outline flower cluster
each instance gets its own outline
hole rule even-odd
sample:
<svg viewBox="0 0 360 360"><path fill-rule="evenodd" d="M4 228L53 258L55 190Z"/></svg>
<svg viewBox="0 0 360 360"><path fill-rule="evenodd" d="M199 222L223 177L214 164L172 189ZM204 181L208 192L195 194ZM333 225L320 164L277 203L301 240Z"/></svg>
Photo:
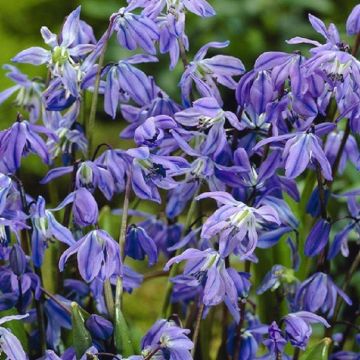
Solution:
<svg viewBox="0 0 360 360"><path fill-rule="evenodd" d="M40 29L45 47L32 47L14 55L13 63L47 67L47 79L31 79L12 64L4 66L14 85L0 94L0 103L14 98L20 112L15 122L0 133L0 310L13 315L1 317L0 323L27 318L16 326L0 327L0 351L10 360L43 359L88 359L171 360L206 359L217 350L220 358L238 360L265 359L298 359L301 350L310 352L307 359L316 358L317 347L308 346L323 330L326 337L333 337L332 359L358 359L360 353L349 337L358 328L352 307L351 280L360 262L355 240L360 236L360 189L341 190L349 181L346 173L360 170L360 63L357 56L360 44L360 4L354 8L346 23L347 34L356 36L353 47L343 42L334 23L327 26L317 17L309 15L310 26L323 38L322 42L301 37L288 40L289 45L305 44L311 48L305 53L267 52L259 56L251 70L246 71L240 59L221 53L230 42L210 42L190 56L186 27L189 13L204 18L215 16L215 10L207 0L127 0L127 5L109 17L108 29L97 40L91 26L80 18L80 6L68 15L58 35L45 26ZM160 315L141 342L137 337L137 324L130 322L123 293L129 293L135 308L146 307L143 282L164 277L164 300ZM179 96L173 100L140 65L159 61L157 54L168 54L171 69L184 67L178 82ZM94 124L99 107L98 98L103 98L103 113L121 123L120 142L94 144ZM28 161L38 161L49 167L32 190L22 164ZM126 58L108 60L106 48L113 36L121 48L137 52ZM344 263L348 264L345 277L338 274ZM319 327L311 340L314 324ZM137 209L144 203L148 212ZM328 338L323 345L329 351Z"/></svg>

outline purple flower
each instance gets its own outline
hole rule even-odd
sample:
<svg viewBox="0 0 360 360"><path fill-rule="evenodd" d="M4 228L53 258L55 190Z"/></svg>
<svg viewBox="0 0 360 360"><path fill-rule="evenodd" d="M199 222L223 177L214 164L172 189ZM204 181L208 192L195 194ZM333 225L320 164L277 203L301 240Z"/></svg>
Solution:
<svg viewBox="0 0 360 360"><path fill-rule="evenodd" d="M112 335L113 331L113 327L112 323L108 320L98 315L94 314L93 313L86 321L86 326L89 331L94 338L102 340L106 340Z"/></svg>
<svg viewBox="0 0 360 360"><path fill-rule="evenodd" d="M187 335L190 333L190 330L180 328L172 321L168 321L163 319L157 321L143 338L141 343L142 355L145 357L157 349L159 350L155 354L156 359L162 360L169 359L191 360L192 358L190 351L193 347L193 344Z"/></svg>
<svg viewBox="0 0 360 360"><path fill-rule="evenodd" d="M198 200L210 197L216 200L222 205L214 214L209 217L203 226L201 236L206 239L210 239L216 235L220 235L219 244L219 250L222 256L227 256L235 250L243 258L250 256L254 251L257 245L258 235L256 228L262 225L270 222L280 225L280 221L277 213L272 207L265 205L258 208L250 207L243 203L234 199L231 195L225 192L211 192L204 193L197 197Z"/></svg>
<svg viewBox="0 0 360 360"><path fill-rule="evenodd" d="M197 129L204 130L209 128L218 123L224 124L226 119L235 129L242 130L241 126L235 114L229 111L224 111L218 103L214 97L205 97L194 101L193 106L175 114L175 120L182 125L188 127L196 127Z"/></svg>
<svg viewBox="0 0 360 360"><path fill-rule="evenodd" d="M120 102L124 103L128 101L129 97L137 104L141 106L147 105L152 101L153 95L153 82L145 73L134 66L136 64L154 62L159 61L156 57L148 55L143 55L137 54L126 59L122 59L118 63L107 69L106 79L104 93L104 111L114 118L115 118Z"/></svg>
<svg viewBox="0 0 360 360"><path fill-rule="evenodd" d="M319 310L324 314L326 314L330 317L333 315L338 295L350 306L352 303L351 299L335 284L329 275L320 272L316 273L306 280L298 287L295 299L295 301L298 307L306 311L315 312Z"/></svg>
<svg viewBox="0 0 360 360"><path fill-rule="evenodd" d="M80 23L80 13L81 7L79 7L69 14L65 21L59 36L53 33L45 26L41 28L41 34L46 44L50 46L51 50L46 50L41 47L33 47L22 51L12 59L14 62L25 63L29 63L35 65L47 64L50 68L53 76L61 78L63 84L70 93L75 97L79 95L79 90L77 81L78 77L77 73L79 69L76 65L77 59L85 55L95 49L94 44L84 43L78 43L79 40L89 40L86 38L82 38L79 31L84 30L84 23Z"/></svg>
<svg viewBox="0 0 360 360"><path fill-rule="evenodd" d="M287 338L293 346L297 347L305 351L309 340L312 333L312 329L310 324L317 323L321 323L326 327L330 327L330 326L325 319L319 316L306 311L300 311L295 313L291 313L284 317L285 329L285 333Z"/></svg>
<svg viewBox="0 0 360 360"><path fill-rule="evenodd" d="M173 177L184 174L187 170L189 166L188 162L184 158L177 156L163 156L151 154L146 146L135 149L131 149L126 152L133 157L132 168L132 186L135 193L139 198L151 200L160 203L161 198L157 187L168 190L177 186L178 184L173 178Z"/></svg>
<svg viewBox="0 0 360 360"><path fill-rule="evenodd" d="M150 267L157 262L158 252L157 247L153 239L149 237L149 236L143 228L135 225L130 225L128 229L126 237L125 254L135 259L139 260L143 260L147 254Z"/></svg>
<svg viewBox="0 0 360 360"><path fill-rule="evenodd" d="M291 292L291 285L297 282L293 269L289 269L281 265L274 265L269 272L268 272L259 286L256 292L259 295L263 294L265 291L269 290L274 291L280 287L281 285L285 285Z"/></svg>
<svg viewBox="0 0 360 360"><path fill-rule="evenodd" d="M135 130L134 140L138 146L147 146L150 148L156 147L161 145L161 142L165 139L166 135L166 130L173 129L177 127L176 123L171 117L164 115L160 115L158 116L149 118Z"/></svg>
<svg viewBox="0 0 360 360"><path fill-rule="evenodd" d="M40 137L39 133L44 133L49 136L56 138L52 132L41 126L31 124L27 120L17 121L8 129L0 132L0 171L14 173L20 166L22 158L30 153L36 153L48 166L51 162L44 140Z"/></svg>
<svg viewBox="0 0 360 360"><path fill-rule="evenodd" d="M285 160L285 171L286 177L295 178L303 173L311 161L312 162L316 161L316 163L320 168L325 179L331 181L332 179L331 167L321 146L321 142L318 136L310 132L302 133L289 134L271 137L261 141L256 145L255 150L269 143L287 140L283 153L283 157Z"/></svg>
<svg viewBox="0 0 360 360"><path fill-rule="evenodd" d="M185 9L199 16L204 17L209 17L215 15L215 11L211 6L206 0L182 0L175 2L171 2L164 0L128 0L130 10L140 7L144 9L143 12L144 15L152 18L157 17L164 9L166 5L168 14L173 10L177 15L182 13Z"/></svg>
<svg viewBox="0 0 360 360"><path fill-rule="evenodd" d="M16 105L23 108L27 111L29 111L29 119L31 123L36 122L40 116L43 109L41 98L42 92L44 87L42 83L38 81L29 79L28 76L22 73L15 67L11 65L4 65L4 69L10 71L5 75L12 80L16 85L13 86L1 92L0 93L0 104L1 104L15 93L17 93L15 101Z"/></svg>
<svg viewBox="0 0 360 360"><path fill-rule="evenodd" d="M236 83L233 77L243 74L245 70L241 61L234 57L222 55L217 55L211 58L204 59L209 48L223 48L228 46L229 42L225 42L221 43L217 42L211 42L202 47L197 53L192 61L183 73L180 84L182 95L184 102L188 104L190 101L190 96L192 89L193 82L194 82L197 90L202 97L215 97L218 103L222 106L222 100L216 82L231 89L236 89Z"/></svg>
<svg viewBox="0 0 360 360"><path fill-rule="evenodd" d="M27 360L27 356L24 351L20 342L16 336L9 330L3 327L0 327L0 348L1 352L5 354L9 360ZM7 316L0 318L0 325L13 320L19 320L27 317L28 314L24 315L15 315Z"/></svg>
<svg viewBox="0 0 360 360"><path fill-rule="evenodd" d="M153 20L145 16L133 14L123 7L116 13L112 15L113 23L112 31L113 30L117 32L117 40L121 46L129 50L134 50L140 47L148 53L155 55L156 53L154 42L159 39L159 29Z"/></svg>
<svg viewBox="0 0 360 360"><path fill-rule="evenodd" d="M94 191L95 188L99 188L106 198L110 200L113 195L114 189L114 185L113 178L109 170L106 169L99 164L91 161L84 161L78 165L76 173L75 180L76 189L86 188L90 191ZM73 166L65 166L67 167L62 167L51 169L45 177L41 181L42 184L45 184L54 179L60 176L64 175L73 171Z"/></svg>
<svg viewBox="0 0 360 360"><path fill-rule="evenodd" d="M285 338L284 339L283 334L281 330L278 326L276 322L271 322L273 323L269 326L268 333L268 338L263 341L264 345L268 348L270 354L274 355L278 354L282 354L284 350L284 348L287 342Z"/></svg>
<svg viewBox="0 0 360 360"><path fill-rule="evenodd" d="M45 209L45 201L40 195L31 210L31 219L33 226L31 241L32 247L32 257L34 266L39 267L42 265L43 261L44 252L48 245L49 240L56 239L69 246L73 245L75 241L70 231L58 222L50 211Z"/></svg>
<svg viewBox="0 0 360 360"><path fill-rule="evenodd" d="M73 209L74 222L80 226L86 226L93 225L97 223L99 210L96 201L91 193L85 188L79 188L79 189L71 193L54 209L51 210L57 211L63 208L69 204L73 203L72 209Z"/></svg>
<svg viewBox="0 0 360 360"><path fill-rule="evenodd" d="M315 224L311 230L306 240L304 251L306 256L312 257L320 253L327 244L329 240L329 236L331 227L331 225L328 220L320 219Z"/></svg>
<svg viewBox="0 0 360 360"><path fill-rule="evenodd" d="M103 230L93 230L79 240L65 251L60 258L59 265L60 271L64 271L64 266L70 256L77 253L78 267L81 277L87 282L91 282L96 276L103 280L110 278L114 274L120 275L122 272L122 267L119 246L114 239L112 239L108 233Z"/></svg>
<svg viewBox="0 0 360 360"><path fill-rule="evenodd" d="M360 5L356 5L352 10L347 20L346 25L346 30L348 35L357 35L360 31Z"/></svg>
<svg viewBox="0 0 360 360"><path fill-rule="evenodd" d="M172 264L187 260L183 274L186 276L191 276L198 280L199 284L203 284L204 288L202 302L207 306L215 306L224 301L229 303L233 309L238 310L237 298L238 299L237 287L225 266L225 262L217 251L209 249L203 251L195 249L187 249L180 255L176 256L168 261L164 269L164 270L168 270ZM234 311L237 321L239 320L238 311Z"/></svg>

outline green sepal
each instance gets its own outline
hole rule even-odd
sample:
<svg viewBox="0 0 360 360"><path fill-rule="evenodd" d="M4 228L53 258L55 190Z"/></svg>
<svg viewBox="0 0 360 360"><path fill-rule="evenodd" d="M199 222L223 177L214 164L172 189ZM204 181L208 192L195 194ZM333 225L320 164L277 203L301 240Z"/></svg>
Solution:
<svg viewBox="0 0 360 360"><path fill-rule="evenodd" d="M83 311L76 302L72 302L71 305L72 331L71 329L72 339L72 344L76 354L78 360L92 344L92 340L91 336L89 332L85 326L86 312Z"/></svg>
<svg viewBox="0 0 360 360"><path fill-rule="evenodd" d="M330 338L324 338L318 343L310 348L301 356L301 360L328 360L329 350L331 343L332 342Z"/></svg>

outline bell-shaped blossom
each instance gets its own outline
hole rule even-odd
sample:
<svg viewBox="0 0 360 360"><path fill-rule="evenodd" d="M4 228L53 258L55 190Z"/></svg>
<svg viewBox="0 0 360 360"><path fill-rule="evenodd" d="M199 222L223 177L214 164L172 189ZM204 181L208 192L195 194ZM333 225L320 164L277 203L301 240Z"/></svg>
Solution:
<svg viewBox="0 0 360 360"><path fill-rule="evenodd" d="M150 267L157 262L158 255L157 247L154 241L146 232L143 228L135 225L128 226L126 237L125 250L126 255L138 260L143 260L147 254Z"/></svg>
<svg viewBox="0 0 360 360"><path fill-rule="evenodd" d="M357 35L360 31L360 18L359 20L360 14L360 6L358 3L352 10L346 22L346 30L348 35Z"/></svg>
<svg viewBox="0 0 360 360"><path fill-rule="evenodd" d="M283 334L281 330L278 326L276 322L275 321L269 326L268 333L268 338L264 340L264 344L268 349L270 354L273 355L282 354L284 350L284 348L287 342L283 335Z"/></svg>
<svg viewBox="0 0 360 360"><path fill-rule="evenodd" d="M305 132L276 136L265 139L261 141L256 145L255 150L267 144L275 142L280 142L287 139L283 152L283 157L285 161L285 171L286 177L295 178L303 173L310 163L316 161L316 163L321 169L321 171L325 179L331 181L332 177L331 166L321 146L321 139L317 136L316 133Z"/></svg>
<svg viewBox="0 0 360 360"><path fill-rule="evenodd" d="M156 53L154 42L159 39L159 30L155 22L146 16L133 14L127 10L129 9L123 7L116 13L112 15L113 23L112 30L117 32L117 40L121 46L129 50L134 50L139 47L148 53L155 55Z"/></svg>
<svg viewBox="0 0 360 360"><path fill-rule="evenodd" d="M204 130L211 127L216 123L220 123L224 124L225 120L228 120L231 125L236 129L241 130L241 126L235 114L229 111L224 111L220 106L217 101L214 97L205 97L194 101L193 106L175 114L175 120L182 125L188 127L196 127L197 129Z"/></svg>
<svg viewBox="0 0 360 360"><path fill-rule="evenodd" d="M305 350L312 334L311 324L316 323L320 323L326 327L330 327L327 321L323 318L310 312L304 311L300 311L295 313L291 313L284 317L285 329L286 338L288 339L293 346Z"/></svg>
<svg viewBox="0 0 360 360"><path fill-rule="evenodd" d="M56 136L50 131L44 127L31 124L28 121L19 119L21 121L17 121L8 129L0 132L0 171L7 173L7 172L14 173L20 166L22 158L30 153L36 153L45 163L49 165L51 161L46 145L44 141L38 133L44 133L47 135L56 139Z"/></svg>
<svg viewBox="0 0 360 360"><path fill-rule="evenodd" d="M158 116L149 118L135 130L134 140L138 146L147 146L151 148L159 146L166 136L166 130L177 128L177 124L171 117L164 115L160 115Z"/></svg>
<svg viewBox="0 0 360 360"><path fill-rule="evenodd" d="M69 246L73 245L75 241L70 231L58 222L50 211L45 209L45 200L40 195L31 210L31 220L33 225L31 238L32 250L32 257L34 266L39 267L41 266L43 262L44 252L48 245L48 241L56 239Z"/></svg>
<svg viewBox="0 0 360 360"><path fill-rule="evenodd" d="M331 229L331 225L328 220L324 219L319 219L315 224L311 230L306 240L304 250L305 255L311 257L316 255L320 253L324 248L328 244L330 231Z"/></svg>
<svg viewBox="0 0 360 360"><path fill-rule="evenodd" d="M32 124L37 121L43 109L41 98L42 92L44 87L42 83L38 81L29 79L28 76L19 71L17 68L11 65L4 65L3 69L10 71L5 75L16 84L15 85L1 92L0 93L0 104L1 104L10 97L14 94L17 93L15 100L15 104L20 107L29 112L29 119Z"/></svg>
<svg viewBox="0 0 360 360"><path fill-rule="evenodd" d="M192 358L190 351L193 347L193 343L188 336L190 334L190 330L179 327L174 321L162 319L156 322L143 338L141 342L142 354L145 358L151 353L155 351L154 355L158 360L173 359L191 360Z"/></svg>
<svg viewBox="0 0 360 360"><path fill-rule="evenodd" d="M320 311L324 314L326 314L330 317L333 315L337 300L337 296L339 296L349 305L353 304L351 300L333 281L330 276L324 273L319 272L314 274L306 280L298 287L295 299L295 302L298 307L304 310L312 312Z"/></svg>
<svg viewBox="0 0 360 360"><path fill-rule="evenodd" d="M67 299L60 295L54 295L56 301L53 299L49 299L44 302L44 310L46 317L47 321L46 328L46 339L47 343L50 348L56 348L59 346L61 339L61 330L62 328L70 330L72 328L71 317L70 313L65 309L70 309L72 303Z"/></svg>
<svg viewBox="0 0 360 360"><path fill-rule="evenodd" d="M27 356L18 338L8 329L4 327L0 327L0 347L1 353L5 354L7 359L12 360L27 360ZM13 320L20 320L26 318L28 314L24 315L13 315L7 316L0 318L0 325Z"/></svg>
<svg viewBox="0 0 360 360"><path fill-rule="evenodd" d="M293 269L289 269L281 265L274 265L271 269L265 276L258 288L256 292L259 295L263 294L265 291L269 290L274 291L283 285L287 292L292 291L292 285L297 282Z"/></svg>
<svg viewBox="0 0 360 360"><path fill-rule="evenodd" d="M85 188L80 188L72 192L55 208L51 210L57 211L63 208L69 204L73 203L72 207L74 220L75 223L80 226L87 226L96 224L98 219L99 212L97 203L92 194Z"/></svg>
<svg viewBox="0 0 360 360"><path fill-rule="evenodd" d="M216 235L220 235L219 242L219 251L223 256L227 256L236 249L237 253L243 258L250 256L254 251L257 245L258 237L257 227L269 222L280 225L280 220L276 211L270 206L266 205L256 208L250 207L243 203L234 199L231 195L225 192L211 192L202 194L196 199L212 198L218 201L221 205L215 213L209 217L203 226L201 235L203 238L210 239Z"/></svg>
<svg viewBox="0 0 360 360"><path fill-rule="evenodd" d="M168 270L173 263L178 263L182 261L187 261L183 272L184 276L191 276L204 286L202 301L206 306L215 306L223 301L230 304L232 309L235 309L234 314L236 316L235 320L239 321L238 312L238 303L237 301L238 297L237 288L233 280L225 266L225 262L224 260L217 251L209 249L203 251L195 249L187 249L180 255L174 257L168 261L164 269L164 270Z"/></svg>
<svg viewBox="0 0 360 360"><path fill-rule="evenodd" d="M122 269L119 246L116 242L108 233L103 230L93 230L67 249L62 255L59 262L60 271L63 271L65 264L71 255L77 253L78 268L81 276L86 282L90 282L98 276L101 280L109 279L114 274L121 275Z"/></svg>
<svg viewBox="0 0 360 360"><path fill-rule="evenodd" d="M79 36L82 29L84 29L84 23L80 21L80 6L68 15L63 25L62 30L59 36L53 33L45 26L41 28L41 34L45 42L52 50L47 50L41 47L33 47L22 51L12 59L14 62L23 63L27 63L37 65L47 64L50 68L53 76L61 78L63 84L73 97L77 97L79 93L77 78L77 74L78 70L77 59L87 54L95 49L95 45L88 43L79 43L79 41L86 41L90 39Z"/></svg>
<svg viewBox="0 0 360 360"><path fill-rule="evenodd" d="M110 200L113 194L114 190L114 185L113 178L109 170L106 169L99 164L92 161L84 161L77 166L75 178L75 185L76 189L85 188L90 191L94 191L94 189L99 188L106 198ZM73 166L67 166L65 167L61 167L55 168L50 170L47 174L41 181L42 184L45 184L60 176L73 172Z"/></svg>
<svg viewBox="0 0 360 360"><path fill-rule="evenodd" d="M209 17L215 15L215 11L209 3L205 0L182 0L178 1L154 0L128 0L129 8L134 9L140 7L144 9L143 14L150 17L156 17L162 12L166 9L168 13L172 10L177 14L183 12L185 9L199 16L204 17Z"/></svg>
<svg viewBox="0 0 360 360"><path fill-rule="evenodd" d="M212 42L203 46L196 54L192 62L188 65L183 74L180 83L183 100L186 104L190 104L190 96L192 89L193 83L195 83L196 89L202 97L215 97L220 106L223 103L217 86L217 83L232 89L236 89L236 83L233 77L243 74L245 70L244 66L240 60L234 57L223 55L217 55L211 58L205 58L206 55L209 48L223 48L228 46L229 42L225 42L221 43L217 42Z"/></svg>
<svg viewBox="0 0 360 360"><path fill-rule="evenodd" d="M106 113L115 118L120 103L124 103L128 101L128 97L132 100L141 107L150 103L152 99L153 83L149 77L142 71L133 65L142 63L157 62L158 60L155 56L138 54L125 59L120 60L119 62L106 69L107 73L106 76L104 92L104 109Z"/></svg>
<svg viewBox="0 0 360 360"><path fill-rule="evenodd" d="M126 152L133 157L132 166L132 186L135 193L139 198L151 200L160 203L161 198L157 187L168 190L177 186L179 184L172 178L185 173L189 167L188 161L180 156L163 156L151 154L146 146L135 149L131 149Z"/></svg>
<svg viewBox="0 0 360 360"><path fill-rule="evenodd" d="M87 328L90 332L93 337L100 340L106 340L112 335L113 331L113 327L112 323L108 320L98 315L94 314L93 314L86 320L85 324Z"/></svg>

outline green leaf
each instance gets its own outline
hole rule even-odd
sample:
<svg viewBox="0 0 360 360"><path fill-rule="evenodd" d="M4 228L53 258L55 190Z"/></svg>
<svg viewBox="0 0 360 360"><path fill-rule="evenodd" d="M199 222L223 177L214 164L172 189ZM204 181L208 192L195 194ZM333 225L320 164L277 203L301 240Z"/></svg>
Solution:
<svg viewBox="0 0 360 360"><path fill-rule="evenodd" d="M328 358L329 349L331 344L331 339L329 338L324 338L317 344L310 348L301 356L301 360L327 360Z"/></svg>
<svg viewBox="0 0 360 360"><path fill-rule="evenodd" d="M121 353L125 358L134 354L134 349L127 322L126 321L124 316L120 308L121 307L115 307L115 322L114 341L115 347L118 353Z"/></svg>
<svg viewBox="0 0 360 360"><path fill-rule="evenodd" d="M92 344L92 340L91 336L89 332L85 326L85 318L84 313L81 309L77 303L73 302L71 303L72 323L72 329L71 331L72 335L73 345L78 359L79 359Z"/></svg>

